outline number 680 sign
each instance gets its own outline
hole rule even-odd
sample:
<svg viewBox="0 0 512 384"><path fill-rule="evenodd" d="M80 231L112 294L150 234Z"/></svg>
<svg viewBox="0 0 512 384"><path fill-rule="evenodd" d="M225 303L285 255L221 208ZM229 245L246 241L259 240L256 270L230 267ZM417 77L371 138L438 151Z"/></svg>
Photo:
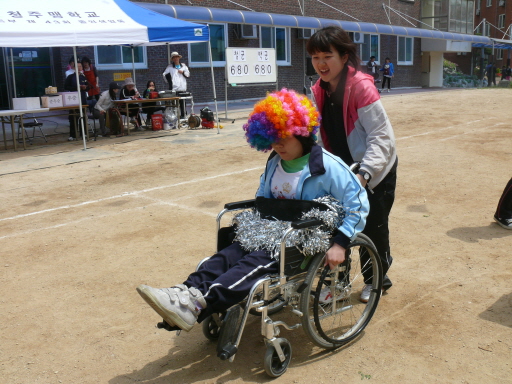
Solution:
<svg viewBox="0 0 512 384"><path fill-rule="evenodd" d="M275 49L259 48L226 48L226 68L228 83L235 83L239 84L244 83L272 83L277 81L277 75L275 53Z"/></svg>

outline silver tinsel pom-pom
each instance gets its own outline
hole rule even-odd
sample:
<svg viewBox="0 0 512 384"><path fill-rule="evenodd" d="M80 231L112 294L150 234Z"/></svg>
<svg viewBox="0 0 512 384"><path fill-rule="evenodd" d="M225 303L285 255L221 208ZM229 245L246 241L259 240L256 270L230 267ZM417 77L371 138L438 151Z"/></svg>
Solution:
<svg viewBox="0 0 512 384"><path fill-rule="evenodd" d="M319 252L324 252L329 249L331 234L341 225L346 214L345 210L339 201L330 196L326 196L313 200L322 203L328 207L327 211L322 211L316 208L304 213L300 219L320 219L324 225L310 228L293 231L288 237L286 247L296 247L306 256L311 256ZM244 250L251 252L258 250L264 250L269 251L273 258L278 258L280 247L281 239L284 233L290 226L290 222L286 221L263 219L258 211L254 210L247 210L236 214L233 218L232 223L236 228L236 234L235 241L239 241Z"/></svg>

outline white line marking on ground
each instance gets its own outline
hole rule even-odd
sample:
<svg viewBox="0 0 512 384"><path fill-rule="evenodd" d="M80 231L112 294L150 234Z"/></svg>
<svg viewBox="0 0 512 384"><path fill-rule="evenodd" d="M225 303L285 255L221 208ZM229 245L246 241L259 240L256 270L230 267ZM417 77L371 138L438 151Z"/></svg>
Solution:
<svg viewBox="0 0 512 384"><path fill-rule="evenodd" d="M39 228L22 232L17 232L7 235L0 237L0 241L7 238L21 236L30 234L51 229L60 228L69 225L81 223L88 220L99 219L107 217L112 217L113 215L131 211L144 209L146 207L154 205L158 205L158 203L153 204L149 204L144 207L136 207L118 211L114 213L104 214L106 215L101 215L89 216L81 219L55 225L42 228Z"/></svg>
<svg viewBox="0 0 512 384"><path fill-rule="evenodd" d="M186 210L197 212L201 213L201 214L210 216L211 217L217 217L217 214L208 212L204 210L197 208L184 205L158 199L146 196L139 196L142 198L147 199L156 203L164 205L167 205L180 208Z"/></svg>
<svg viewBox="0 0 512 384"><path fill-rule="evenodd" d="M441 131L447 130L449 129L461 127L461 126L483 121L483 119L479 119L479 120L470 121L460 125L451 126L443 128L438 129L434 131L424 132L419 134L408 136L397 138L396 141L398 141L427 135L437 133Z"/></svg>
<svg viewBox="0 0 512 384"><path fill-rule="evenodd" d="M256 170L262 170L262 167L257 167L253 168L247 169L240 171L232 172L218 175L207 177L200 179L195 179L169 185L161 186L145 189L139 191L125 192L121 194L99 199L87 201L80 203L71 205L67 205L39 211L14 216L0 219L0 221L13 220L39 214L51 212L59 210L66 209L74 208L96 203L110 200L124 197L136 195L162 189L175 187L214 179L239 174Z"/></svg>

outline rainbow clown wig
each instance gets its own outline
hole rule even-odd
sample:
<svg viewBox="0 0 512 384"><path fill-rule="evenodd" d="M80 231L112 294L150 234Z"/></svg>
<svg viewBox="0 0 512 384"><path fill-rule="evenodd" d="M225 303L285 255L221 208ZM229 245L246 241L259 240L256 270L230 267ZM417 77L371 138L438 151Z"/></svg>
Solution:
<svg viewBox="0 0 512 384"><path fill-rule="evenodd" d="M312 136L315 141L320 124L320 116L317 110L306 96L300 95L295 92L283 88L282 90L268 94L266 98L258 102L251 113L247 123L243 127L245 133L246 139L250 146L260 151L266 152L272 149L271 145L282 139L293 135L307 137Z"/></svg>

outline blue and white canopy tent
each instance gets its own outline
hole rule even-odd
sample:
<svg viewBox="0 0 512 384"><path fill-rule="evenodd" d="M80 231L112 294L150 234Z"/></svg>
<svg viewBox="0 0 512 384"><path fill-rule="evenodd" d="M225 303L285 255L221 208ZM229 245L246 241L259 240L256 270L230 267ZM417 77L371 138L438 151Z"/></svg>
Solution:
<svg viewBox="0 0 512 384"><path fill-rule="evenodd" d="M76 46L105 45L126 45L145 46L209 41L209 26L176 19L144 8L125 0L89 0L82 2L74 2L67 0L24 0L16 2L0 1L0 47L73 47L75 60L76 61ZM213 87L215 104L217 109L215 87ZM214 85L212 65L211 67L212 80ZM84 135L84 149L87 149ZM82 133L84 133L84 127L82 122Z"/></svg>

